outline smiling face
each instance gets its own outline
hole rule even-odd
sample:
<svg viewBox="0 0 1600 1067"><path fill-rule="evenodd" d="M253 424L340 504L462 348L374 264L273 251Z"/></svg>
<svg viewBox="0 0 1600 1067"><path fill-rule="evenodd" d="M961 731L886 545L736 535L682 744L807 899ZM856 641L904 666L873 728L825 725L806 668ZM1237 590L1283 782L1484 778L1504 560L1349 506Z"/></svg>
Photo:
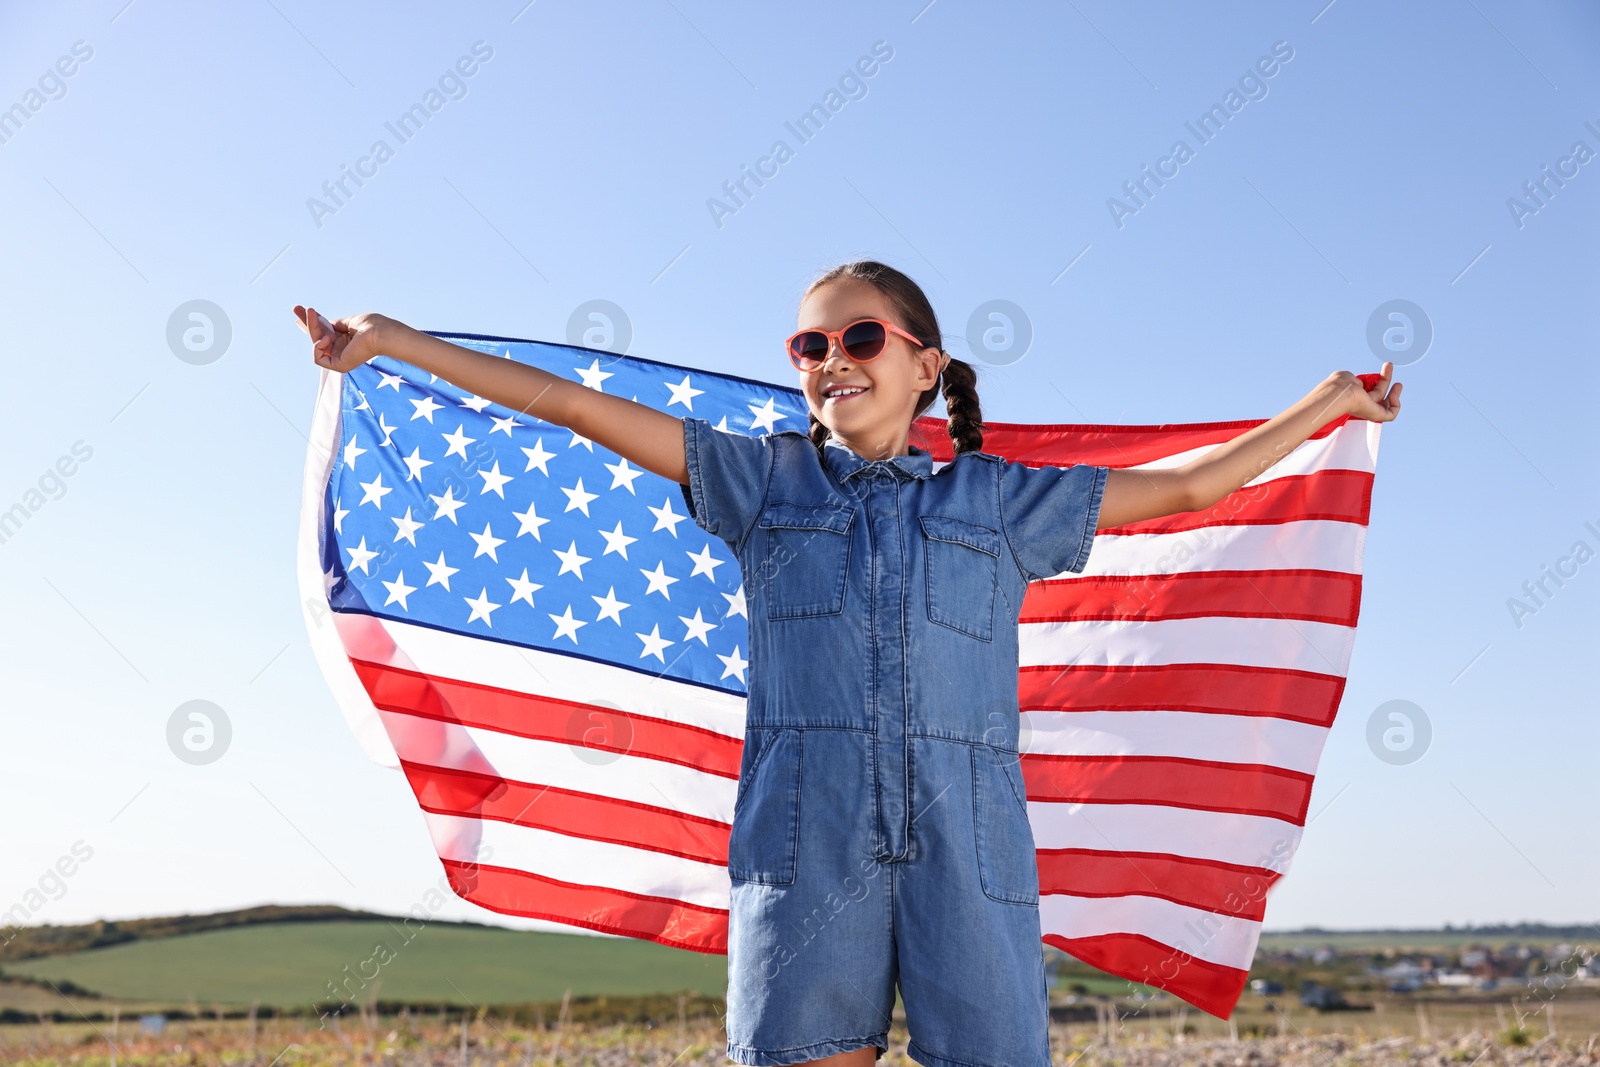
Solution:
<svg viewBox="0 0 1600 1067"><path fill-rule="evenodd" d="M921 394L935 384L943 357L937 347L918 348L898 334L891 333L883 353L865 363L852 360L834 343L823 365L815 371L800 372L800 387L813 414L830 429L832 435L867 460L907 454L909 430ZM872 284L853 278L842 278L821 286L803 300L797 318L797 329L839 330L860 318L877 318L907 328L889 298Z"/></svg>

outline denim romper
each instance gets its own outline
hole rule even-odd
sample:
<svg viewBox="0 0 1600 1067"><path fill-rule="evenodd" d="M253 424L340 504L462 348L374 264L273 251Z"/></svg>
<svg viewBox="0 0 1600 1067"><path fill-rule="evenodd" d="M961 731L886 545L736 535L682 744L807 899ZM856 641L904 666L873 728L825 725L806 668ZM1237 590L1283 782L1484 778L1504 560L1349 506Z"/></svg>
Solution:
<svg viewBox="0 0 1600 1067"><path fill-rule="evenodd" d="M930 1067L1047 1067L1051 1063L1036 858L1018 752L1018 614L1027 582L1085 568L1109 468L1086 465L1032 468L983 452L961 453L936 473L927 451L870 462L832 438L820 457L806 433L787 431L754 436L719 431L703 418L683 418L689 484L682 491L695 523L733 548L743 575L750 643L745 740L728 849L730 875L728 1057L742 1064L788 1065L869 1046L885 1049L898 986L905 1008L910 1057Z"/></svg>

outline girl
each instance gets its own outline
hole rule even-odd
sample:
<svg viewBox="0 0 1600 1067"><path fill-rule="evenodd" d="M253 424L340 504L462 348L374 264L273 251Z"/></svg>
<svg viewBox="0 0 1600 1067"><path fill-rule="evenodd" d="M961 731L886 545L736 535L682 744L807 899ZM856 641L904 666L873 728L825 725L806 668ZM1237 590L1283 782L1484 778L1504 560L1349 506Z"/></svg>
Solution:
<svg viewBox="0 0 1600 1067"><path fill-rule="evenodd" d="M985 453L974 369L941 349L938 323L924 292L902 272L871 260L834 267L806 289L786 351L810 410L810 433L733 434L584 386L533 367L456 346L374 313L331 322L296 305L319 365L343 373L382 352L507 407L567 427L679 485L695 522L733 547L745 582L750 638L746 733L727 856L731 881L726 1054L741 1064L869 1066L885 1050L897 985L905 1006L910 1056L928 1067L1049 1066L1048 1001L1040 932L1038 872L1018 755L1018 624L1021 601L1029 581L1084 570L1096 530L1208 507L1253 479L1341 413L1384 422L1398 415L1400 388L1388 363L1371 393L1351 372L1335 372L1285 412L1177 469L1126 470L1087 465L1032 468ZM956 458L935 473L930 452L910 442L912 424L942 393Z"/></svg>

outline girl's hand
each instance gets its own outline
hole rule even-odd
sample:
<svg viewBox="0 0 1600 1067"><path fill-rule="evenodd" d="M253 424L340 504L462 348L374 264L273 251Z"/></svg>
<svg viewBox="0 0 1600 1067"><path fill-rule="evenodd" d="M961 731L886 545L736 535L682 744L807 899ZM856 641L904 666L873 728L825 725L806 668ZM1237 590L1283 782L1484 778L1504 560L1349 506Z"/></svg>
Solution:
<svg viewBox="0 0 1600 1067"><path fill-rule="evenodd" d="M1368 389L1360 376L1347 371L1335 372L1328 380L1330 387L1337 391L1339 408L1353 417L1378 422L1394 421L1400 410L1400 396L1403 386L1399 383L1390 384L1394 363L1386 361L1373 387Z"/></svg>
<svg viewBox="0 0 1600 1067"><path fill-rule="evenodd" d="M344 374L383 352L383 339L391 334L398 321L376 313L366 313L331 321L310 307L295 305L293 310L302 328L312 339L314 361L321 366Z"/></svg>

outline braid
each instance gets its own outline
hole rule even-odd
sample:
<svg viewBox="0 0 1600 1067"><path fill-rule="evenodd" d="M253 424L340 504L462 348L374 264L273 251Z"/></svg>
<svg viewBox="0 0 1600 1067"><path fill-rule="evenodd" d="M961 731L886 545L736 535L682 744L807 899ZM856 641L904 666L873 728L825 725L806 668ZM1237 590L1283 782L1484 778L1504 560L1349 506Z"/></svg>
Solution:
<svg viewBox="0 0 1600 1067"><path fill-rule="evenodd" d="M943 372L943 395L948 415L948 432L957 453L982 451L984 434L981 409L976 389L976 373L969 364L951 356Z"/></svg>
<svg viewBox="0 0 1600 1067"><path fill-rule="evenodd" d="M818 453L820 459L823 454L824 444L830 435L830 429L817 418L815 412L808 412L809 418L809 436Z"/></svg>

